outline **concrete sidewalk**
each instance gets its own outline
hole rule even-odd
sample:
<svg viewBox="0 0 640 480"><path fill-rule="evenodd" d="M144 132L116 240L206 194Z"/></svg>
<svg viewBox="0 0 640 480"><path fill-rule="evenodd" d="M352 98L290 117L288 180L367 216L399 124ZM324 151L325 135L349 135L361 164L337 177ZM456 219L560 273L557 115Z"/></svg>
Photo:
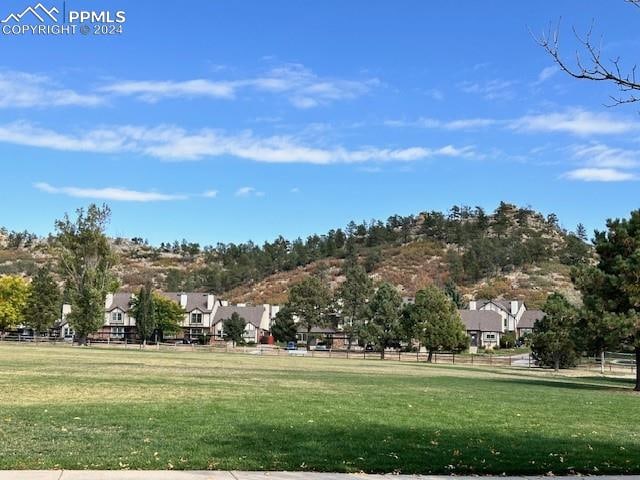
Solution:
<svg viewBox="0 0 640 480"><path fill-rule="evenodd" d="M66 470L14 470L0 471L0 480L295 480L299 479L310 480L448 480L454 478L458 480L511 480L548 480L549 477L535 476L490 477L464 476L455 477L442 475L395 475L326 473L310 472L253 472L231 471L126 471ZM605 476L589 476L589 480L640 480L640 475L616 476Z"/></svg>

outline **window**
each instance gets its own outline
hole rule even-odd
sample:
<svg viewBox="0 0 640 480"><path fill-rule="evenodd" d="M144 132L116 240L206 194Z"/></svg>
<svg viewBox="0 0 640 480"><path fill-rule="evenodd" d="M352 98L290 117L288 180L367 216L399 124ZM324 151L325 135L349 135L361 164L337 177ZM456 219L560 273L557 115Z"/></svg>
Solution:
<svg viewBox="0 0 640 480"><path fill-rule="evenodd" d="M496 335L492 333L487 333L485 336L486 340L494 340L496 339Z"/></svg>
<svg viewBox="0 0 640 480"><path fill-rule="evenodd" d="M194 324L201 324L202 322L202 313L197 313L195 312L191 314L191 323Z"/></svg>
<svg viewBox="0 0 640 480"><path fill-rule="evenodd" d="M195 336L202 335L202 329L200 328L194 328L190 329L190 334L191 336Z"/></svg>
<svg viewBox="0 0 640 480"><path fill-rule="evenodd" d="M111 338L124 338L124 327L111 327L111 331L110 334Z"/></svg>
<svg viewBox="0 0 640 480"><path fill-rule="evenodd" d="M111 323L116 324L122 324L123 322L123 316L122 312L113 312L111 318Z"/></svg>
<svg viewBox="0 0 640 480"><path fill-rule="evenodd" d="M504 329L505 328L509 327L508 326L508 321L506 317L503 322Z"/></svg>

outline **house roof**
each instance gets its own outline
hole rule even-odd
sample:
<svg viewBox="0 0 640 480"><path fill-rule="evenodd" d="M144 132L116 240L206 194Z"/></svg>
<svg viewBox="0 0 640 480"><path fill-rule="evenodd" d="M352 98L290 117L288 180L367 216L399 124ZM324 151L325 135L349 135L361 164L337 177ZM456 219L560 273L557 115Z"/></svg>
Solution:
<svg viewBox="0 0 640 480"><path fill-rule="evenodd" d="M541 320L545 315L544 311L538 310L526 310L523 314L517 326L519 328L532 328L537 320Z"/></svg>
<svg viewBox="0 0 640 480"><path fill-rule="evenodd" d="M511 300L497 300L481 299L477 299L476 302L476 309L479 310L486 306L487 304L491 303L497 306L506 312L511 314ZM517 305L518 310L525 303L516 299Z"/></svg>
<svg viewBox="0 0 640 480"><path fill-rule="evenodd" d="M261 323L265 310L265 306L219 306L215 314L212 324L215 324L226 319L230 318L233 313L237 313L241 317L247 322L257 327L261 327Z"/></svg>
<svg viewBox="0 0 640 480"><path fill-rule="evenodd" d="M105 310L108 312L118 309L126 313L131 307L131 302L132 294L128 292L118 292L113 294L113 300L110 306Z"/></svg>
<svg viewBox="0 0 640 480"><path fill-rule="evenodd" d="M473 331L502 332L502 317L497 312L489 310L458 310L462 321L467 331Z"/></svg>
<svg viewBox="0 0 640 480"><path fill-rule="evenodd" d="M207 299L209 294L205 293L191 292L181 293L183 292L158 292L163 296L179 304L180 304L180 298L182 294L186 294L187 296L186 306L184 308L185 312L190 312L196 309L204 313L209 313L213 310L207 307Z"/></svg>

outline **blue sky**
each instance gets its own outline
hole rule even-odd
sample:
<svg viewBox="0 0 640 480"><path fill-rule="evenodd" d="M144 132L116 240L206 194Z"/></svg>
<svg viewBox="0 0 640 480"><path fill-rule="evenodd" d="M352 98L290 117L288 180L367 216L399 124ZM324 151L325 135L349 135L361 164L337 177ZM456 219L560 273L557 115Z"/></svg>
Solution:
<svg viewBox="0 0 640 480"><path fill-rule="evenodd" d="M569 57L575 47L570 26L584 32L594 19L594 31L603 35L603 53L632 65L638 58L640 12L622 1L452 2L396 1L186 1L160 8L158 1L67 1L67 7L127 11L123 34L116 36L0 36L0 225L47 234L57 217L93 201L106 201L114 211L109 233L120 236L142 236L154 243L185 238L205 244L303 236L358 221L466 204L493 209L501 199L559 215L562 225L572 230L579 221L591 228L602 228L607 217L625 216L638 205L640 106L605 108L612 86L574 81L559 72L530 36L561 18L562 47ZM0 8L2 17L31 5L24 1L5 1Z"/></svg>

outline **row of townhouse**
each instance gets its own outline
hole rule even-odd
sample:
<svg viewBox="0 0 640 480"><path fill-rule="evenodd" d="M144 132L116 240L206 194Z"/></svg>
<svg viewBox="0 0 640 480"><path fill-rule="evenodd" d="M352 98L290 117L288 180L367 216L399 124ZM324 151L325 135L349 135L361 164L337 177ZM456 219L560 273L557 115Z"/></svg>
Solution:
<svg viewBox="0 0 640 480"><path fill-rule="evenodd" d="M279 310L278 306L266 304L256 306L244 304L231 304L217 298L212 294L192 292L158 292L163 296L177 303L185 312L180 331L174 336L178 339L196 339L203 336L215 340L224 340L224 320L231 317L233 313L238 313L246 322L243 338L247 342L258 342L269 333L271 322ZM131 313L132 303L136 294L125 292L119 292L106 295L105 304L104 323L94 337L100 339L136 339L136 322ZM74 333L66 318L72 309L69 305L63 305L62 318L56 328L60 336L66 338L73 338Z"/></svg>
<svg viewBox="0 0 640 480"><path fill-rule="evenodd" d="M181 339L197 339L203 336L214 341L224 339L224 321L236 313L246 320L244 336L244 341L257 343L269 335L271 325L280 307L268 304L258 305L238 304L232 305L209 293L159 292L165 297L179 304L185 312L180 331L174 338ZM482 300L469 301L468 309L459 309L460 317L470 338L471 347L493 348L500 345L501 336L510 332L519 338L531 332L536 321L544 317L542 310L528 309L524 302L516 300ZM132 302L136 295L125 291L107 295L105 303L104 324L94 337L102 339L134 339L136 335L135 319L131 314ZM298 341L314 345L319 342L331 343L335 349L346 347L347 339L340 321L334 326L314 327L308 339L306 329L299 328L297 337ZM63 305L62 320L56 327L56 334L66 338L73 338L73 331L66 318L70 311L70 305ZM413 297L404 297L403 303L413 303Z"/></svg>

